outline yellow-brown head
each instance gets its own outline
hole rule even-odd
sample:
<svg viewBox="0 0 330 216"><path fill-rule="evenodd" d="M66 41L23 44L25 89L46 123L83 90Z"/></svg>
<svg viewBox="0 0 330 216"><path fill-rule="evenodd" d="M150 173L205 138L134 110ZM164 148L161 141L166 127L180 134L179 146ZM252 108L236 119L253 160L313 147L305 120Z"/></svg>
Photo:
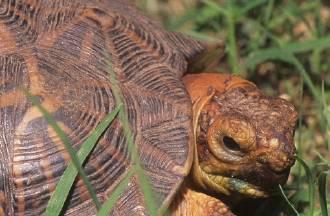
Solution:
<svg viewBox="0 0 330 216"><path fill-rule="evenodd" d="M183 79L193 102L195 143L195 155L192 172L195 182L204 189L227 194L238 193L254 197L264 197L279 184L285 184L291 167L294 163L295 149L293 138L297 115L294 106L281 98L265 96L254 84L235 76L220 74L200 74L198 75L189 75Z"/></svg>

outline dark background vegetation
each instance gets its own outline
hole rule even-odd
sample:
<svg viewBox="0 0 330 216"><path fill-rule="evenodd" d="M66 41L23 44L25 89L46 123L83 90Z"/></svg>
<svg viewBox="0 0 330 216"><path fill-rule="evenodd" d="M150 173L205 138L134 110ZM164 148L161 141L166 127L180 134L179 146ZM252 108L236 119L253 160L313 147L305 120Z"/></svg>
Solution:
<svg viewBox="0 0 330 216"><path fill-rule="evenodd" d="M330 200L326 198L326 193L329 189L330 159L330 0L200 0L135 0L136 4L151 17L161 23L167 30L183 32L198 39L213 43L223 42L225 46L225 54L222 58L214 57L212 70L238 74L254 82L268 95L278 95L292 102L297 107L300 116L295 137L297 149L298 160L293 168L287 184L274 198L270 199L254 201L248 201L237 208L238 215L242 210L247 215L326 215L330 205Z"/></svg>

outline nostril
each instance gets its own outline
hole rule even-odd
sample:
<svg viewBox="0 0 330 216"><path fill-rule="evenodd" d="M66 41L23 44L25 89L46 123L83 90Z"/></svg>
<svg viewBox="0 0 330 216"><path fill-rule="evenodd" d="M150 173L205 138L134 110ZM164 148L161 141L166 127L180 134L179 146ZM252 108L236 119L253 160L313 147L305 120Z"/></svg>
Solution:
<svg viewBox="0 0 330 216"><path fill-rule="evenodd" d="M265 165L269 169L273 172L277 174L283 174L287 173L290 169L294 162L289 159L284 155L280 154L273 154L269 153L267 154L262 156L257 159L258 162Z"/></svg>
<svg viewBox="0 0 330 216"><path fill-rule="evenodd" d="M223 143L226 148L233 151L240 151L240 146L233 138L226 136L224 136L223 139Z"/></svg>
<svg viewBox="0 0 330 216"><path fill-rule="evenodd" d="M274 166L270 164L269 167L273 173L276 173L278 175L282 175L287 174L290 170L291 169L286 166Z"/></svg>

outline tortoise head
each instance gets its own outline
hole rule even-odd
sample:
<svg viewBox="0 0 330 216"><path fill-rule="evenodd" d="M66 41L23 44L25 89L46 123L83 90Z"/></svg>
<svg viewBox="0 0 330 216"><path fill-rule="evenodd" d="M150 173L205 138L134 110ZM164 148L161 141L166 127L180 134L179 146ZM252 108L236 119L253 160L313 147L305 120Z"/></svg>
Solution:
<svg viewBox="0 0 330 216"><path fill-rule="evenodd" d="M291 167L294 163L295 149L293 139L297 116L295 109L290 103L281 98L265 96L254 84L235 76L220 74L200 74L186 77L184 81L193 102L193 110L195 141L195 155L193 164L192 175L195 182L205 190L227 194L242 194L252 197L265 197L277 186L286 182Z"/></svg>

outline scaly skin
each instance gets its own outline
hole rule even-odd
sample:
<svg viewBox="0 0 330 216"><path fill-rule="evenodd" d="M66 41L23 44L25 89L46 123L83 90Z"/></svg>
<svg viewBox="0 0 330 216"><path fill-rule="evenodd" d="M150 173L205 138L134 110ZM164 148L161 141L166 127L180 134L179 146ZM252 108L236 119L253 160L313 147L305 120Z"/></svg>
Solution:
<svg viewBox="0 0 330 216"><path fill-rule="evenodd" d="M194 190L190 184L186 182L186 183L181 189L171 204L172 216L234 216L227 205L218 199L204 193Z"/></svg>
<svg viewBox="0 0 330 216"><path fill-rule="evenodd" d="M212 196L204 194L202 195L200 191L223 194L237 198L246 197L266 197L280 184L285 184L290 168L294 163L295 148L293 141L293 133L297 117L296 109L288 102L279 98L266 96L253 84L236 76L221 74L204 74L187 75L183 80L193 102L193 124L195 137L193 166L190 177L184 185L171 208L174 215L228 215L232 214L226 205ZM188 206L192 208L189 213L185 210ZM184 200L179 202L180 198ZM198 191L193 188L197 187Z"/></svg>

